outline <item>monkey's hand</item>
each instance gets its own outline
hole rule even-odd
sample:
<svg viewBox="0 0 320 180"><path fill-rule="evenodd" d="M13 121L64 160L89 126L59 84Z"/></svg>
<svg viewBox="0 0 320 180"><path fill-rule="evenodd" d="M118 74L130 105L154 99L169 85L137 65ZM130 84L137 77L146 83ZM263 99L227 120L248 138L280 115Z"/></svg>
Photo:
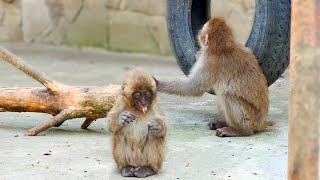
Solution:
<svg viewBox="0 0 320 180"><path fill-rule="evenodd" d="M148 130L151 132L157 133L161 131L161 125L157 122L149 122L148 125Z"/></svg>
<svg viewBox="0 0 320 180"><path fill-rule="evenodd" d="M125 111L121 112L118 118L118 123L123 126L124 124L128 124L134 121L135 119L135 115L132 113L128 111Z"/></svg>

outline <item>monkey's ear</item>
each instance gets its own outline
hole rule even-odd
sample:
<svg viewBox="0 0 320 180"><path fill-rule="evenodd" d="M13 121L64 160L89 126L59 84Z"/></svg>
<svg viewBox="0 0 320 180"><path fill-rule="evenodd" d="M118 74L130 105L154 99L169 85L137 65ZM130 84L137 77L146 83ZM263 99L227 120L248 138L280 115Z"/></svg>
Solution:
<svg viewBox="0 0 320 180"><path fill-rule="evenodd" d="M159 82L154 76L153 78L156 84L156 88L157 86L158 88Z"/></svg>
<svg viewBox="0 0 320 180"><path fill-rule="evenodd" d="M205 36L204 42L205 46L208 46L209 41L209 37L207 33Z"/></svg>

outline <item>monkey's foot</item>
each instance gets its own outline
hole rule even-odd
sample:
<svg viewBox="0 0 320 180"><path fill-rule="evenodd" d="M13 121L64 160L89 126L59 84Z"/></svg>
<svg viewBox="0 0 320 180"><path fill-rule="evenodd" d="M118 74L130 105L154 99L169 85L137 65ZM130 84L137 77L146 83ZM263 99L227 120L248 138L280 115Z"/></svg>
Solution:
<svg viewBox="0 0 320 180"><path fill-rule="evenodd" d="M127 166L121 169L121 175L124 177L134 177L135 176L134 172L135 174L134 170L135 171L134 167L128 166Z"/></svg>
<svg viewBox="0 0 320 180"><path fill-rule="evenodd" d="M240 134L233 129L234 128L228 127L221 127L223 128L218 128L216 132L216 135L219 137L232 137L241 136L241 134Z"/></svg>
<svg viewBox="0 0 320 180"><path fill-rule="evenodd" d="M228 126L226 122L220 121L212 121L214 122L210 122L208 125L209 129L212 130L216 130L220 128L227 127Z"/></svg>
<svg viewBox="0 0 320 180"><path fill-rule="evenodd" d="M156 174L156 173L151 167L147 166L142 166L144 167L137 167L134 171L134 175L139 178L142 178Z"/></svg>

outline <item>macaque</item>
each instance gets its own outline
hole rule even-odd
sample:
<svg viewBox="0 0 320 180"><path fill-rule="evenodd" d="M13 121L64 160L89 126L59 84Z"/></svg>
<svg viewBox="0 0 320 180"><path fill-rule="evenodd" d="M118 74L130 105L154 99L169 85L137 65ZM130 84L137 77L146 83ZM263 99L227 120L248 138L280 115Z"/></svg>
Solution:
<svg viewBox="0 0 320 180"><path fill-rule="evenodd" d="M157 81L157 87L158 91L183 96L201 96L206 92L213 90L217 95L219 102L219 109L222 115L221 117L210 123L208 125L211 130L217 130L216 135L220 137L231 136L248 136L262 130L268 125L272 125L272 122L265 120L268 113L269 104L268 89L267 81L251 50L235 42L232 31L223 18L213 18L206 23L198 34L198 40L201 48L197 55L198 58L190 73L187 78L183 80L165 81Z"/></svg>
<svg viewBox="0 0 320 180"><path fill-rule="evenodd" d="M163 112L159 108L157 104L156 83L152 76L149 73L142 69L135 69L128 72L128 73L124 80L122 87L123 91L121 96L118 97L113 108L111 110L108 115L108 126L109 130L112 134L113 156L121 175L125 177L145 177L156 174L160 169L165 157L165 151L166 125Z"/></svg>

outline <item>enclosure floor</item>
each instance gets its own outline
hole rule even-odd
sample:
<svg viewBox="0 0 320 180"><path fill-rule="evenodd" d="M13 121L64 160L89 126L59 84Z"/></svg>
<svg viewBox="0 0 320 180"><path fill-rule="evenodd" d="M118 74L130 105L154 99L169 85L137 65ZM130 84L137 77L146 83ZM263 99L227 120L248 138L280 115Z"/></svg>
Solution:
<svg viewBox="0 0 320 180"><path fill-rule="evenodd" d="M215 96L207 94L200 98L183 98L159 93L159 104L165 112L169 126L167 146L167 156L161 173L147 179L198 179L232 179L239 180L258 179L269 180L287 179L288 109L288 72L270 87L270 112L268 118L278 121L276 125L268 128L265 132L249 137L233 138L219 138L215 136L215 131L208 130L207 123L217 115L217 101ZM24 136L25 131L49 119L50 115L31 113L0 113L0 179L111 179L122 179L116 170L111 151L111 134L107 131L105 119L101 119L92 124L88 130L79 129L83 120L70 120L58 128L53 128L35 137ZM119 84L125 72L130 68L138 66L144 67L159 79L170 79L184 77L173 58L139 55L112 53L99 50L67 48L22 44L1 44L18 55L35 68L66 84L84 86L100 86L112 83ZM19 86L40 86L39 84L0 59L0 86L14 87Z"/></svg>

